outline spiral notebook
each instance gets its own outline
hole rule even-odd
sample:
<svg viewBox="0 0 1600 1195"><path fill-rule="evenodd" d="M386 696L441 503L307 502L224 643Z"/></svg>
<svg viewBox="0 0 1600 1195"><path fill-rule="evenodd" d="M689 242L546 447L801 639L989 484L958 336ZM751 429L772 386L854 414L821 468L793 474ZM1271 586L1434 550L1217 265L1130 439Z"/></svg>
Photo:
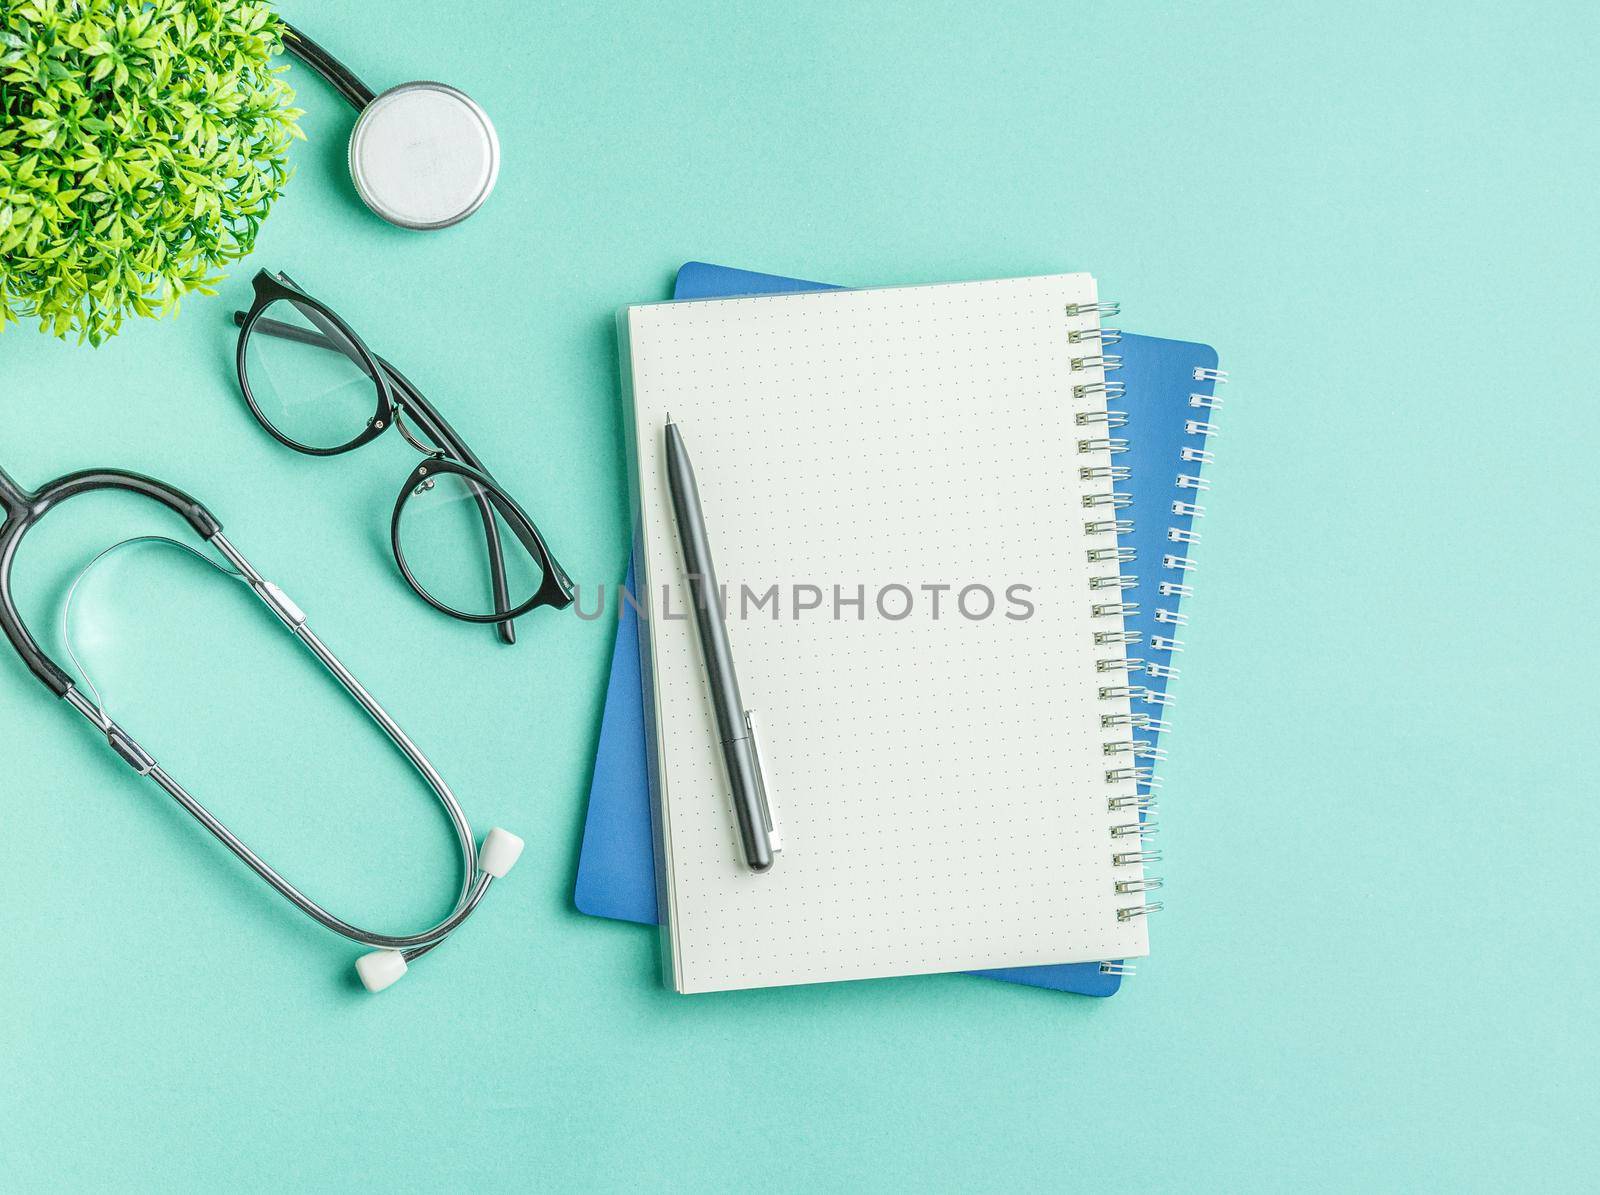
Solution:
<svg viewBox="0 0 1600 1195"><path fill-rule="evenodd" d="M1114 486L1124 472L1101 348L1095 280L1081 274L635 306L620 317L642 589L655 612L640 638L651 735L650 769L672 984L684 992L1138 956L1148 950L1137 780L1148 748L1136 737L1128 663L1116 514L1132 500ZM779 594L775 606L728 617L747 703L760 712L786 847L775 870L762 876L741 867L699 652L686 609L659 442L669 411L690 442L722 579L732 593ZM813 597L832 590L831 618Z"/></svg>
<svg viewBox="0 0 1600 1195"><path fill-rule="evenodd" d="M1150 563L1140 572L1173 571L1178 567L1169 534L1191 531L1198 509L1171 510L1198 484L1206 453L1199 447L1211 427L1197 425L1193 416L1210 405L1217 356L1209 346L1104 330L1104 344L1116 344L1129 389L1127 437L1133 442L1125 459L1134 465L1132 480L1124 485L1134 502L1127 512L1135 526L1119 535L1119 543ZM653 863L638 652L638 621L631 606L618 611L617 635L574 894L577 908L592 915L651 924L658 920ZM678 274L674 295L687 298L825 289L822 284L691 261ZM1099 997L1115 993L1127 968L1119 963L1085 963L1003 969L979 975ZM1151 579L1127 591L1139 599L1161 598L1125 620L1148 636L1167 624L1183 595L1170 582ZM1154 741L1163 728L1154 719L1173 668L1150 661L1133 708L1153 718L1143 736ZM1174 489L1174 468L1182 465L1183 489Z"/></svg>

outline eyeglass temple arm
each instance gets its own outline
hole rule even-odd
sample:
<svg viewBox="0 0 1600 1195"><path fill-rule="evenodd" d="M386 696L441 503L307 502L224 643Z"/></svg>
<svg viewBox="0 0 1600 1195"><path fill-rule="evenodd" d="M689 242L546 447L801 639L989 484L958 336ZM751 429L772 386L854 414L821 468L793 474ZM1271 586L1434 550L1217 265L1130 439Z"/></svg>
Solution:
<svg viewBox="0 0 1600 1195"><path fill-rule="evenodd" d="M406 408L428 437L462 462L488 475L488 470L427 399L383 358L376 358L391 383L403 392ZM493 594L498 610L509 610L511 605L505 571L504 552L493 507L486 495L474 491L474 497L485 531ZM334 351L343 351L337 342L321 333L271 319L257 319L252 331ZM514 622L509 619L497 624L503 642L509 645L516 642ZM234 322L241 327L248 317L246 312L234 311ZM570 582L551 556L564 588L570 588ZM366 363L358 356L351 359L371 376Z"/></svg>
<svg viewBox="0 0 1600 1195"><path fill-rule="evenodd" d="M477 470L490 480L495 481L493 475L433 404L388 361L379 356L378 363L406 397L406 411L433 441L444 446L459 460ZM572 597L573 583L552 553L535 526L539 539L536 554L547 560L562 592L568 599Z"/></svg>
<svg viewBox="0 0 1600 1195"><path fill-rule="evenodd" d="M342 353L370 377L371 373L363 359L344 350L336 341L320 332L270 319L258 319L251 330L277 338L314 346ZM234 325L242 327L248 317L248 313L237 309L233 314Z"/></svg>
<svg viewBox="0 0 1600 1195"><path fill-rule="evenodd" d="M373 91L328 51L288 22L279 18L284 46L314 71L320 75L358 110L364 109L374 98Z"/></svg>

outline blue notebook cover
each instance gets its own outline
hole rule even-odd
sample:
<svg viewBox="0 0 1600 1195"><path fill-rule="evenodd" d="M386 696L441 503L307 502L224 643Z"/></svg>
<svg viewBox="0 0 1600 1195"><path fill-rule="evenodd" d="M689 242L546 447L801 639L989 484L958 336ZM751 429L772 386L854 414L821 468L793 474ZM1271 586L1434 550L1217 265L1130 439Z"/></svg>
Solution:
<svg viewBox="0 0 1600 1195"><path fill-rule="evenodd" d="M1113 405L1127 414L1127 424L1113 433L1128 440L1130 449L1118 459L1130 466L1133 476L1115 487L1133 498L1124 515L1134 527L1118 541L1136 555L1123 571L1138 576L1139 584L1123 596L1141 607L1125 624L1143 637L1128 653L1143 660L1145 670L1127 681L1147 694L1132 707L1158 724L1139 735L1157 749L1168 680L1176 674L1172 654L1181 651L1179 603L1187 585L1196 501L1209 427L1216 354L1209 346L1126 333L1104 350L1123 359L1121 369L1109 377L1125 384L1127 397ZM575 889L575 903L582 913L654 925L658 917L637 613L624 602L620 612ZM680 300L832 289L823 284L692 262L680 269L673 298ZM1120 987L1121 969L1115 965L1083 963L974 972L986 977L1092 996L1109 996ZM631 592L635 579L630 565L626 582Z"/></svg>

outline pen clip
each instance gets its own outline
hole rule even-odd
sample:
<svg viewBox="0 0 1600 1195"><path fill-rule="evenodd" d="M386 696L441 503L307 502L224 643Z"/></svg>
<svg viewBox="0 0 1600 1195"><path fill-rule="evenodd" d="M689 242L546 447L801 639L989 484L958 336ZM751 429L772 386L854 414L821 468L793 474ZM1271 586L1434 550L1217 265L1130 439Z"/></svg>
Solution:
<svg viewBox="0 0 1600 1195"><path fill-rule="evenodd" d="M754 710L746 709L743 716L746 729L748 733L755 765L760 811L770 850L774 854L782 852L782 841L771 807L769 786L758 734L758 723Z"/></svg>

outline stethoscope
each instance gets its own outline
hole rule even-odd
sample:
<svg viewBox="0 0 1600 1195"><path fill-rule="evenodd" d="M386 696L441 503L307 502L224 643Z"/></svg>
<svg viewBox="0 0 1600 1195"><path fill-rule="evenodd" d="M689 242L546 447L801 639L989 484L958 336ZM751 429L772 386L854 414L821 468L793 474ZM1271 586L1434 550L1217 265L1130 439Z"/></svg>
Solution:
<svg viewBox="0 0 1600 1195"><path fill-rule="evenodd" d="M317 42L282 20L284 46L337 90L359 113L349 141L349 169L357 191L370 209L395 225L416 230L440 229L464 220L481 206L495 185L499 167L499 145L493 124L480 106L458 89L431 80L405 83L377 94Z"/></svg>
<svg viewBox="0 0 1600 1195"><path fill-rule="evenodd" d="M435 768L389 715L309 627L305 613L278 586L262 577L226 538L213 515L187 494L153 479L121 470L84 471L62 477L27 492L0 468L0 625L15 650L42 684L83 716L121 759L141 777L148 777L282 897L326 929L373 949L356 961L357 974L368 991L381 991L405 974L408 964L437 947L475 911L494 879L503 877L516 862L525 844L516 835L497 827L490 830L479 849L461 807ZM333 915L293 886L190 795L127 731L108 715L94 685L86 680L90 695L40 647L18 612L11 588L11 570L22 539L49 512L75 496L115 489L145 497L177 513L222 559L221 563L183 544L160 537L139 537L173 544L243 582L340 683L420 773L443 806L454 828L464 869L461 889L452 912L434 926L413 934L386 935L359 928ZM99 558L134 540L103 551Z"/></svg>

